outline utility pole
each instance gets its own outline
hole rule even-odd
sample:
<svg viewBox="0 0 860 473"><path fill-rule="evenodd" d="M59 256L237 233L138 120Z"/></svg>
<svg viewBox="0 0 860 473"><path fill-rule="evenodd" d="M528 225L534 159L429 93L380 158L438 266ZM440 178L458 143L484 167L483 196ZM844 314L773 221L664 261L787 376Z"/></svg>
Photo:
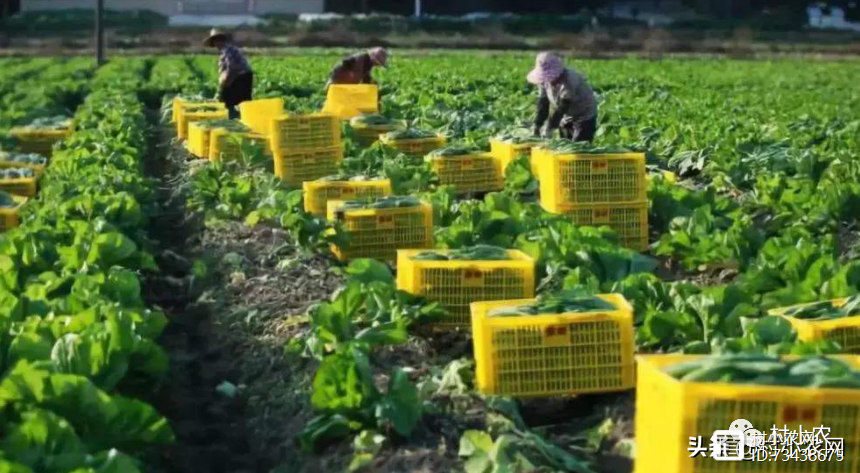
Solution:
<svg viewBox="0 0 860 473"><path fill-rule="evenodd" d="M98 67L105 63L104 50L104 37L103 16L104 0L96 0L95 19L95 34L96 56L96 61Z"/></svg>
<svg viewBox="0 0 860 473"><path fill-rule="evenodd" d="M421 16L422 11L421 6L421 0L415 0L415 7L414 14L415 18L420 18Z"/></svg>

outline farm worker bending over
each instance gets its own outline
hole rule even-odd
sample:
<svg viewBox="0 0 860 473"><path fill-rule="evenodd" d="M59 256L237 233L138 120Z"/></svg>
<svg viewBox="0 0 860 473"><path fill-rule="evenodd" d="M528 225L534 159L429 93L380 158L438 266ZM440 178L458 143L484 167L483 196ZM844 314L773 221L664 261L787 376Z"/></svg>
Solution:
<svg viewBox="0 0 860 473"><path fill-rule="evenodd" d="M538 136L551 136L553 130L558 129L562 138L574 141L593 141L597 126L597 106L593 90L583 76L574 70L565 68L561 57L549 52L542 52L537 56L535 68L528 74L527 80L539 87L539 96L537 106L537 114L534 126L534 133ZM548 117L549 122L543 135L541 132Z"/></svg>
<svg viewBox="0 0 860 473"><path fill-rule="evenodd" d="M385 48L377 47L362 53L355 54L344 59L333 68L326 88L332 84L374 84L371 74L372 69L377 66L387 67L388 53Z"/></svg>
<svg viewBox="0 0 860 473"><path fill-rule="evenodd" d="M253 73L248 61L233 42L232 34L213 28L204 42L206 46L217 48L220 52L218 65L219 71L219 98L225 105L229 112L229 118L234 119L239 117L237 106L242 102L252 100Z"/></svg>

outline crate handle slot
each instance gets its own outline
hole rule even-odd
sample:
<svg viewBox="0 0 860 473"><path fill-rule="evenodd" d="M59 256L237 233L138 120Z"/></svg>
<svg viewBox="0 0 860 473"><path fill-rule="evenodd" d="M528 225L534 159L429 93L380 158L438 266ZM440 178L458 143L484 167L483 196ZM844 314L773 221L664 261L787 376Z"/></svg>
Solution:
<svg viewBox="0 0 860 473"><path fill-rule="evenodd" d="M610 215L611 211L607 208L603 208L599 209L593 209L593 219L594 223L610 223Z"/></svg>

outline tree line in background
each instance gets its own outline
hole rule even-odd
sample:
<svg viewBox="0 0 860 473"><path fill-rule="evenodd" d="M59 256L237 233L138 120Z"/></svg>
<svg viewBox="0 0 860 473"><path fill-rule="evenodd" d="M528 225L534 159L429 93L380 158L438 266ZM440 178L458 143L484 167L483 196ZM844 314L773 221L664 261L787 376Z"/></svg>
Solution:
<svg viewBox="0 0 860 473"><path fill-rule="evenodd" d="M807 6L818 2L808 0L600 0L483 0L422 0L422 12L429 14L464 14L472 12L505 12L531 14L576 14L586 10L609 10L621 4L640 4L642 9L656 10L684 6L700 13L718 18L741 19L767 14L801 18L805 19ZM346 13L369 12L383 12L408 15L414 11L414 2L409 0L326 0L326 10ZM838 6L843 8L849 16L856 16L860 11L857 0L835 0L822 3L831 6Z"/></svg>

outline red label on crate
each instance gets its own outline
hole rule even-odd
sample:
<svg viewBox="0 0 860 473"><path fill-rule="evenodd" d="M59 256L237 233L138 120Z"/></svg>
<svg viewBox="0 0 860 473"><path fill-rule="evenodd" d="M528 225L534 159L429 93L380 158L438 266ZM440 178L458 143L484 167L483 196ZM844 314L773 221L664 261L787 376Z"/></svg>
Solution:
<svg viewBox="0 0 860 473"><path fill-rule="evenodd" d="M785 425L810 425L818 422L819 415L816 406L787 405L783 407L782 414L782 420Z"/></svg>
<svg viewBox="0 0 860 473"><path fill-rule="evenodd" d="M551 346L565 346L569 344L568 325L554 325L552 326L548 326L544 328L544 344Z"/></svg>
<svg viewBox="0 0 860 473"><path fill-rule="evenodd" d="M591 169L593 173L604 173L608 171L608 164L607 160L595 160L591 162Z"/></svg>
<svg viewBox="0 0 860 473"><path fill-rule="evenodd" d="M383 215L385 216L377 216L377 228L393 228L394 224L394 220L393 216Z"/></svg>
<svg viewBox="0 0 860 473"><path fill-rule="evenodd" d="M473 160L471 159L463 159L462 161L461 159L462 166L461 166L463 170L471 170L473 167Z"/></svg>
<svg viewBox="0 0 860 473"><path fill-rule="evenodd" d="M463 271L462 275L462 282L464 286L469 286L471 287L483 285L484 275L483 271L475 268L468 268Z"/></svg>

